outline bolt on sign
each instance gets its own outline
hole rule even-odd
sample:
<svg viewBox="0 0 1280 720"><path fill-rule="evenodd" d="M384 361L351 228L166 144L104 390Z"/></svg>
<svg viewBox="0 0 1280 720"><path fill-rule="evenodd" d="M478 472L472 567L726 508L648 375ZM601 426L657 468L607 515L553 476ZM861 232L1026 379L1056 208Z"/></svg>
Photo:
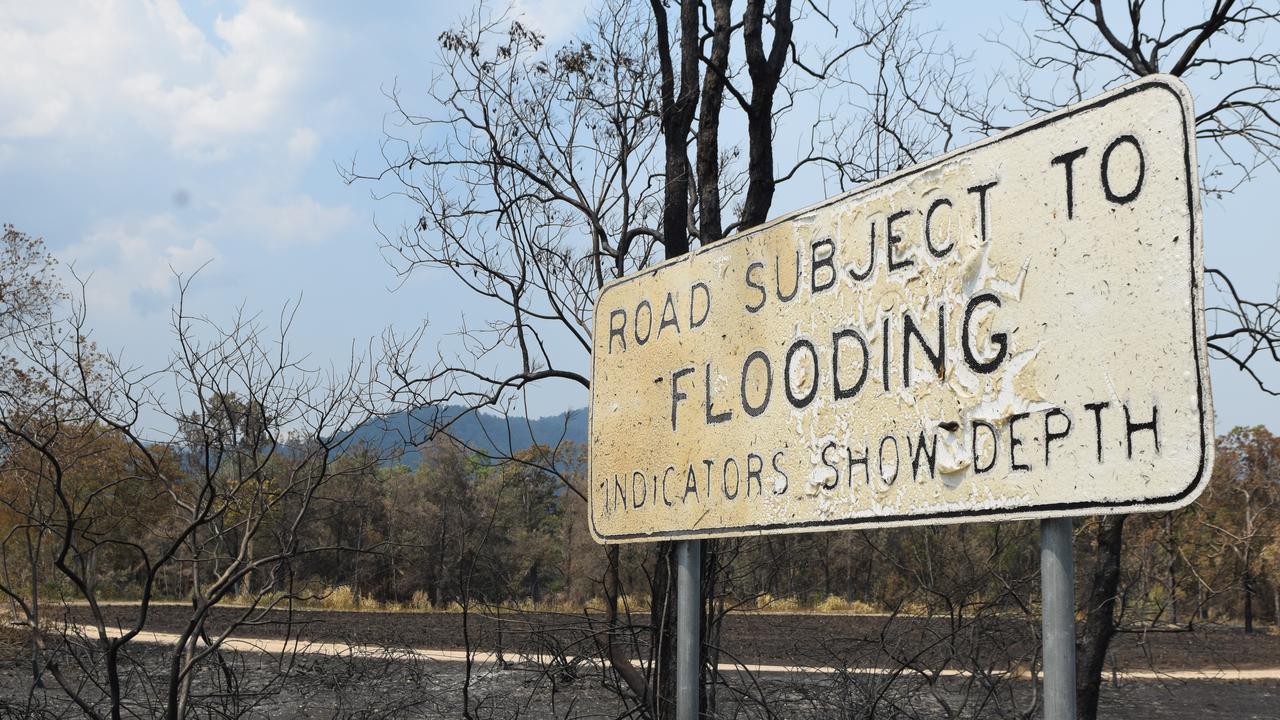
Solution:
<svg viewBox="0 0 1280 720"><path fill-rule="evenodd" d="M1162 510L1189 504L1203 489L1212 463L1212 415L1203 320L1201 239L1191 98L1183 83L1158 75L1125 86L620 280L604 288L595 307L590 447L590 520L597 541L616 542Z"/></svg>

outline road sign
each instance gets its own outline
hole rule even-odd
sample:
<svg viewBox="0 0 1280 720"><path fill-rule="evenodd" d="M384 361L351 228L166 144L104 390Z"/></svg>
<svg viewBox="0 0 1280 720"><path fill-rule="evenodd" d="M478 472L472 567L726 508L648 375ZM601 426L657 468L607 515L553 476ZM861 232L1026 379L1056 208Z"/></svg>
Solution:
<svg viewBox="0 0 1280 720"><path fill-rule="evenodd" d="M590 519L597 541L619 542L1169 509L1190 503L1204 486L1212 463L1212 416L1203 322L1201 236L1190 96L1179 79L1158 75L1123 87L614 282L602 291L595 309L590 449Z"/></svg>

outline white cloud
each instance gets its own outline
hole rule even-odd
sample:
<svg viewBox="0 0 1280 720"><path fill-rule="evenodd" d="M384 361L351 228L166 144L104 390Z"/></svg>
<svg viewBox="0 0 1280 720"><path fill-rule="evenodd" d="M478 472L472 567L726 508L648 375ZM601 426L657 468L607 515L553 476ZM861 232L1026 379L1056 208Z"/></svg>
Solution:
<svg viewBox="0 0 1280 720"><path fill-rule="evenodd" d="M0 137L20 138L55 134L70 116L77 102L102 81L103 64L119 65L119 27L113 27L102 12L108 6L69 8L46 3L6 3L0 6L0 66L6 69L0 76Z"/></svg>
<svg viewBox="0 0 1280 720"><path fill-rule="evenodd" d="M290 159L296 162L305 162L311 158L319 141L319 137L315 130L308 127L299 127L291 134L287 143L287 148Z"/></svg>
<svg viewBox="0 0 1280 720"><path fill-rule="evenodd" d="M170 213L151 216L135 223L117 224L97 229L59 254L82 278L87 276L86 299L92 312L112 316L118 319L131 315L140 315L167 308L175 293L175 273L187 275L219 259L220 254L216 246L200 233L192 231Z"/></svg>
<svg viewBox="0 0 1280 720"><path fill-rule="evenodd" d="M213 203L191 211L163 212L135 221L119 221L98 226L79 241L58 251L58 256L81 276L91 276L86 290L91 309L118 317L143 315L167 308L175 297L175 273L188 275L202 268L202 277L221 275L223 266L271 263L265 252L326 243L351 229L355 214L345 205L327 206L302 193L269 202L247 192L230 201ZM191 215L207 214L206 221L191 221Z"/></svg>
<svg viewBox="0 0 1280 720"><path fill-rule="evenodd" d="M146 3L84 1L71 6L63 3L0 3L0 111L0 138L56 137L109 137L113 132L141 130L159 133L175 150L201 157L220 157L237 142L256 134L279 133L281 142L297 124L292 116L296 100L307 84L324 36L320 26L271 0L251 0L232 16L215 20L212 39L193 24L174 0L156 0Z"/></svg>
<svg viewBox="0 0 1280 720"><path fill-rule="evenodd" d="M299 194L269 202L250 197L242 198L224 212L228 228L238 236L262 238L269 249L278 250L291 247L322 244L349 229L354 219L353 211L345 205L327 206L306 195Z"/></svg>
<svg viewBox="0 0 1280 720"><path fill-rule="evenodd" d="M226 52L212 53L212 62L205 63L206 73L194 82L187 82L151 73L136 76L125 84L126 96L151 109L168 121L175 147L198 151L217 149L222 141L259 131L283 120L291 101L304 83L304 73L311 65L312 40L308 23L293 12L263 0L251 3L231 19L219 19L215 24L215 33L225 43Z"/></svg>
<svg viewBox="0 0 1280 720"><path fill-rule="evenodd" d="M130 191L93 212L76 239L63 237L56 254L92 278L88 290L93 305L132 319L173 301L174 272L189 273L211 260L219 261L201 275L218 277L218 264L233 267L262 263L269 252L324 243L354 225L350 207L320 203L305 189L325 121L316 105L330 100L332 79L324 66L330 29L277 0L248 0L204 27L197 26L174 0L74 0L70 4L0 2L0 140L0 161L43 167L41 154L52 148L66 157L84 159L75 168L115 191L123 183ZM113 163L117 157L136 159L132 164ZM175 206L156 205L172 195Z"/></svg>

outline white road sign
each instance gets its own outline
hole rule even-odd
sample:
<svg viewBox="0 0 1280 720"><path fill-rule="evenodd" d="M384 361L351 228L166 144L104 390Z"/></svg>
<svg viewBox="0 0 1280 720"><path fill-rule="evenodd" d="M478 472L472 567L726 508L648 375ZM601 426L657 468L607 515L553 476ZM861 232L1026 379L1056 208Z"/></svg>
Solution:
<svg viewBox="0 0 1280 720"><path fill-rule="evenodd" d="M1133 83L615 282L601 292L595 313L589 474L591 529L601 543L1168 509L1189 503L1202 489L1212 465L1212 413L1204 336L1200 220L1190 96L1179 79L1160 76Z"/></svg>

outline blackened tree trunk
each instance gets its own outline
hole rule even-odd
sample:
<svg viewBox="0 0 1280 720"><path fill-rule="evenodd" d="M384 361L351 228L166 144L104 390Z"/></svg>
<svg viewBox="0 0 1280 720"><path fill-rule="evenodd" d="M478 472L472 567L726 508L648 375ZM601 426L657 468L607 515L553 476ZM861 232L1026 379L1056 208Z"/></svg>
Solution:
<svg viewBox="0 0 1280 720"><path fill-rule="evenodd" d="M655 670L651 674L650 706L659 720L668 720L675 718L676 660L676 626L677 586L675 574L676 542L662 542L657 544L655 565L651 583L651 606L650 613L651 631L655 646L652 651Z"/></svg>
<svg viewBox="0 0 1280 720"><path fill-rule="evenodd" d="M40 612L41 597L39 592L41 579L40 572L40 556L43 534L43 529L27 529L26 533L28 540L27 545L30 574L30 602L29 621L31 653L31 664L34 688L44 688L40 633L42 618ZM29 539L34 532L35 540ZM13 617L18 617L17 611Z"/></svg>
<svg viewBox="0 0 1280 720"><path fill-rule="evenodd" d="M1254 630L1254 616L1252 599L1253 595L1253 579L1250 570L1246 567L1243 576L1242 581L1244 597L1243 596L1244 606L1243 610L1244 620L1244 629L1246 634L1252 634Z"/></svg>
<svg viewBox="0 0 1280 720"><path fill-rule="evenodd" d="M1272 584L1273 608L1273 623L1275 627L1280 628L1280 580L1278 580Z"/></svg>
<svg viewBox="0 0 1280 720"><path fill-rule="evenodd" d="M1094 546L1095 560L1093 576L1086 600L1086 619L1078 643L1077 674L1076 680L1078 717L1082 720L1096 720L1101 677L1109 644L1116 632L1115 610L1119 583L1123 528L1127 515L1111 515L1099 519Z"/></svg>
<svg viewBox="0 0 1280 720"><path fill-rule="evenodd" d="M707 67L703 75L696 141L697 202L698 220L697 234L701 244L711 243L724 237L720 187L720 156L719 135L732 31L731 0L711 0L713 21L710 55L704 59ZM702 542L701 572L703 616L700 631L700 671L699 714L715 715L715 670L718 664L718 640L721 615L717 610L716 603L719 566L716 540Z"/></svg>
<svg viewBox="0 0 1280 720"><path fill-rule="evenodd" d="M733 541L702 540L703 551L701 575L703 616L701 626L702 661L700 677L701 688L699 708L702 717L718 717L717 696L717 675L721 654L722 622L725 614L723 588L735 554Z"/></svg>
<svg viewBox="0 0 1280 720"><path fill-rule="evenodd" d="M618 545L608 545L606 555L608 565L604 580L604 589L606 604L606 620L608 628L606 636L606 653L611 663L635 698L651 706L644 678L627 656L618 636L618 608L620 589L619 570L620 554Z"/></svg>
<svg viewBox="0 0 1280 720"><path fill-rule="evenodd" d="M654 16L660 71L661 121L664 145L664 170L665 174L662 231L662 240L667 258L679 257L689 251L690 169L687 149L689 136L698 100L698 73L699 59L698 0L682 0L679 4L679 31L674 39L679 53L679 72L677 76L667 12L662 0L649 0Z"/></svg>
<svg viewBox="0 0 1280 720"><path fill-rule="evenodd" d="M688 155L688 142L698 100L698 74L700 50L698 20L699 0L683 0L679 1L678 32L674 39L669 31L667 10L662 0L649 0L654 17L660 72L661 121L664 146L664 201L662 217L662 241L667 259L681 256L689 251L691 170ZM674 719L676 627L675 543L665 542L657 545L654 571L651 582L651 606L650 621L655 665L651 677L650 706L659 720ZM673 39L679 52L679 76L673 58Z"/></svg>
<svg viewBox="0 0 1280 720"><path fill-rule="evenodd" d="M793 28L790 0L776 0L771 18L773 35L767 55L764 46L763 30L766 20L764 0L748 0L742 23L748 74L751 80L751 97L745 108L747 114L749 147L748 164L748 182L739 227L746 228L765 222L771 206L776 184L772 143L774 97L784 71Z"/></svg>
<svg viewBox="0 0 1280 720"><path fill-rule="evenodd" d="M723 228L720 187L720 157L718 138L728 62L732 25L730 13L731 0L711 0L714 18L711 52L703 79L697 138L697 162L699 229L700 241L705 244L720 239L723 235Z"/></svg>

